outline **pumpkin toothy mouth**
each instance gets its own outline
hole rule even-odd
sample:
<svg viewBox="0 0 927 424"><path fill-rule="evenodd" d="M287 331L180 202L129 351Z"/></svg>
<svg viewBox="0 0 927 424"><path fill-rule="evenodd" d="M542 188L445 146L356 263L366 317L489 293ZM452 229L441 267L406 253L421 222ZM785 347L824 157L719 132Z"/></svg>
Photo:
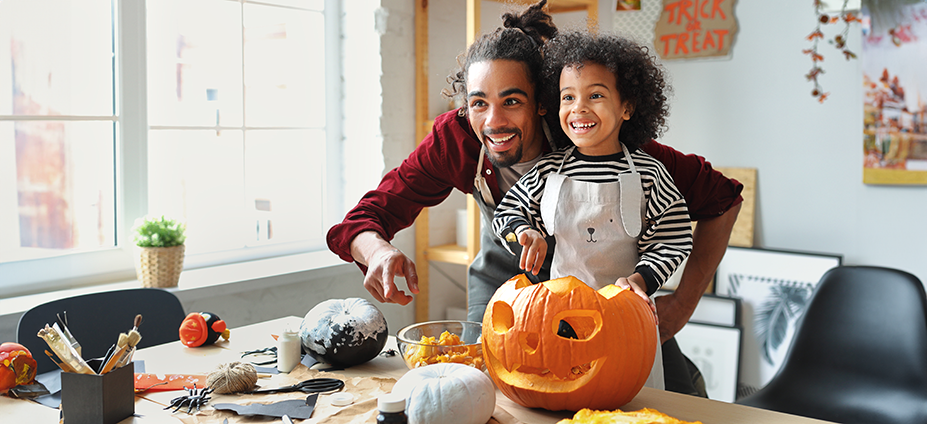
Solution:
<svg viewBox="0 0 927 424"><path fill-rule="evenodd" d="M505 368L491 352L484 350L484 356L488 363L488 369L493 370L498 378L510 386L531 390L538 390L543 387L543 392L554 393L565 393L572 392L584 386L595 377L605 360L603 357L584 364L573 366L570 373L564 377L557 376L548 369L535 367L519 364L515 364L511 370Z"/></svg>

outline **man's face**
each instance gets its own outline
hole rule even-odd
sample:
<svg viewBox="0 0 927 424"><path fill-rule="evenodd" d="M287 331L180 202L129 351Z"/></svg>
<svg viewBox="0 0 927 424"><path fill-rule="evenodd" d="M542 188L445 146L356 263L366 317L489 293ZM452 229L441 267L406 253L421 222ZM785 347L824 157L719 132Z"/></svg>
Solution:
<svg viewBox="0 0 927 424"><path fill-rule="evenodd" d="M508 60L493 60L471 64L468 71L467 88L468 117L471 127L486 147L491 162L498 167L507 167L516 163L533 159L542 152L543 138L540 128L540 115L544 114L544 110L539 110L534 88L528 77L526 67L520 62Z"/></svg>

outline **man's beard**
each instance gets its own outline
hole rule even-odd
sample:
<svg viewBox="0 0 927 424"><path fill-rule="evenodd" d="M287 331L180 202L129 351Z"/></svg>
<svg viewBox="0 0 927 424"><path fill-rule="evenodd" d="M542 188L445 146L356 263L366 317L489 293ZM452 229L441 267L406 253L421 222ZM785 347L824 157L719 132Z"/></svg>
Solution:
<svg viewBox="0 0 927 424"><path fill-rule="evenodd" d="M509 149L508 151L501 153L494 152L488 145L492 145L492 141L488 139L491 134L508 133L515 133L518 138L522 136L521 132L516 128L507 128L483 133L483 142L487 145L486 149L491 163L498 168L507 168L521 161L522 157L524 140L522 140L515 149Z"/></svg>
<svg viewBox="0 0 927 424"><path fill-rule="evenodd" d="M488 158L493 165L498 168L506 168L520 162L522 157L522 145L519 145L514 151L510 150L500 154L490 151L488 151Z"/></svg>

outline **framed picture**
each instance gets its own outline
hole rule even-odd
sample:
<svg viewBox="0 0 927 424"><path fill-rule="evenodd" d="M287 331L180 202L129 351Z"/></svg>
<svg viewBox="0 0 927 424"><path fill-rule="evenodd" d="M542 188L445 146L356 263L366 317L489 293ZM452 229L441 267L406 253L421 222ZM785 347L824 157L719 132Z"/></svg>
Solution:
<svg viewBox="0 0 927 424"><path fill-rule="evenodd" d="M742 331L740 328L709 324L703 324L690 321L674 336L682 352L697 365L703 376L709 398L720 401L733 402L736 398L741 348Z"/></svg>
<svg viewBox="0 0 927 424"><path fill-rule="evenodd" d="M871 24L863 26L860 65L862 69L863 87L863 147L864 151L863 172L863 182L867 184L888 185L927 185L927 130L923 124L922 107L914 107L915 99L921 99L927 96L927 88L923 83L927 75L927 70L919 59L927 47L927 40L924 36L927 32L927 2L890 2L862 9L860 17Z"/></svg>
<svg viewBox="0 0 927 424"><path fill-rule="evenodd" d="M742 396L748 395L766 385L779 369L793 337L796 322L805 310L811 294L822 276L826 271L841 264L843 258L838 255L749 248L729 247L717 270L715 284L715 294L741 299L741 320L743 327L743 340L737 393Z"/></svg>

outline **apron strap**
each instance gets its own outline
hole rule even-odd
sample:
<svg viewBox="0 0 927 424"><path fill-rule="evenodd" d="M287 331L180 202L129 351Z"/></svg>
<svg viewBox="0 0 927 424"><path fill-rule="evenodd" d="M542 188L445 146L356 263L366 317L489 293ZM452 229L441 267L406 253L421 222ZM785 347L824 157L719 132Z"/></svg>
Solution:
<svg viewBox="0 0 927 424"><path fill-rule="evenodd" d="M574 150L576 146L572 146L566 151L560 165L555 173L551 173L546 177L544 193L541 199L540 206L540 212L546 229L549 235L554 235L556 232L556 212L559 201L561 188L566 178L561 173L563 166Z"/></svg>
<svg viewBox="0 0 927 424"><path fill-rule="evenodd" d="M641 178L634 165L633 159L625 145L621 142L621 147L629 166L630 173L624 173L619 175L620 198L620 206L621 216L625 230L628 236L636 238L641 234L642 228L641 204L643 196L642 183Z"/></svg>
<svg viewBox="0 0 927 424"><path fill-rule="evenodd" d="M558 168L557 172L558 174L561 172L564 165L567 159L569 158L576 147L572 146L572 147L568 148L565 153Z"/></svg>
<svg viewBox="0 0 927 424"><path fill-rule="evenodd" d="M491 190L482 174L483 166L485 158L485 151L486 149L485 144L481 144L481 150L479 155L477 168L474 180L474 187L480 194L484 202L489 206L494 209L496 205L493 199Z"/></svg>

